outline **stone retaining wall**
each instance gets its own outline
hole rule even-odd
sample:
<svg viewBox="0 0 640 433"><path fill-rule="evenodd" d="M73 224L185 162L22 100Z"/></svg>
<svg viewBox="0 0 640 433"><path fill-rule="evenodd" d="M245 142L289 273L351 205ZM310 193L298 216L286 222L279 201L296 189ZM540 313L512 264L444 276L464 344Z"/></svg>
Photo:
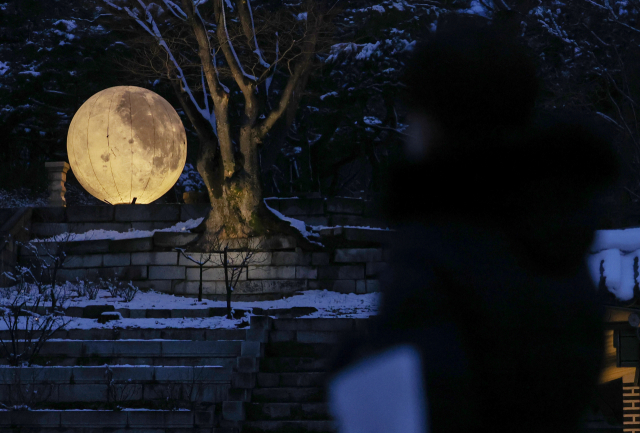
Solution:
<svg viewBox="0 0 640 433"><path fill-rule="evenodd" d="M322 238L329 241L324 251L304 251L297 243L295 237L277 236L262 240L260 250L242 273L233 293L233 300L252 300L273 299L302 290L324 289L344 293L366 293L379 291L378 275L384 269L390 252L382 247L392 232L377 230L362 230L351 228L326 228L319 231ZM177 252L174 248L183 248L196 239L199 234L186 232L155 232L152 236L114 240L74 241L72 236L64 245L67 258L57 277L62 281L89 280L113 277L122 280L131 280L138 287L176 295L197 296L200 274L198 266ZM165 204L158 205L81 206L64 208L34 208L30 229L31 238L43 238L62 233L84 233L90 230L111 230L119 232L134 230L150 231L170 227L181 221L206 217L210 206L203 204ZM289 198L266 200L269 206L288 216L301 219L310 224L364 224L371 215L370 204L362 200L341 198L321 199L304 199ZM210 299L224 299L226 295L224 272L219 260L214 260L205 266L203 274L203 295ZM20 263L37 265L56 244L35 242L36 250L21 248ZM186 252L198 259L201 254ZM349 248L351 244L361 248Z"/></svg>
<svg viewBox="0 0 640 433"><path fill-rule="evenodd" d="M367 293L379 291L378 275L385 269L389 254L388 250L381 248L339 248L326 252L309 252L295 246L295 239L285 237L271 242L271 246L290 247L277 250L257 252L252 263L243 270L239 281L234 290L233 296L235 300L250 300L281 296L303 290L327 290L345 293ZM176 251L152 251L156 236L155 237L117 241L91 241L70 243L68 256L57 277L62 281L89 280L112 277L133 281L136 286L165 293L190 296L197 296L200 276L199 267ZM223 299L226 295L223 267L215 266L215 262L206 264L203 270L203 295L210 299ZM22 262L36 264L37 260L31 251L23 250ZM181 245L190 234L176 234L175 243ZM200 253L185 253L199 260ZM48 244L39 244L38 248L45 251ZM150 251L134 251L145 248Z"/></svg>
<svg viewBox="0 0 640 433"><path fill-rule="evenodd" d="M103 205L91 206L49 207L34 208L33 221L31 227L32 237L47 237L66 232L79 233L100 229L124 232L131 230L153 230L169 227L179 222L206 216L210 208L209 204L158 204L154 205L125 205L111 206ZM273 198L265 200L268 206L287 216L304 221L307 225L324 226L356 226L387 227L377 215L377 211L371 202L358 199L336 197L334 198Z"/></svg>

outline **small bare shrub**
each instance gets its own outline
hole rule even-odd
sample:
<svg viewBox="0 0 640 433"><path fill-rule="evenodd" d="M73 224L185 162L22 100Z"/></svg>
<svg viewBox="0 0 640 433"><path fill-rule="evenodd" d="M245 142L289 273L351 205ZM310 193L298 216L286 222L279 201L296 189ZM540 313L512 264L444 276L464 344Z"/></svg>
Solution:
<svg viewBox="0 0 640 433"><path fill-rule="evenodd" d="M120 295L123 299L127 303L132 301L139 290L139 288L133 285L131 281L125 285L121 288Z"/></svg>

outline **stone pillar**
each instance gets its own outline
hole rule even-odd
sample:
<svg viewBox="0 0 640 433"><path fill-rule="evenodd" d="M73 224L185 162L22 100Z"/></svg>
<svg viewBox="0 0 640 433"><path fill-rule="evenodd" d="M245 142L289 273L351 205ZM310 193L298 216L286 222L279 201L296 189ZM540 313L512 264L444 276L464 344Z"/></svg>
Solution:
<svg viewBox="0 0 640 433"><path fill-rule="evenodd" d="M46 162L45 167L48 172L48 179L49 183L48 188L49 195L48 202L49 200L48 206L55 207L66 207L65 193L66 191L64 184L66 180L66 174L70 167L68 163L64 162Z"/></svg>

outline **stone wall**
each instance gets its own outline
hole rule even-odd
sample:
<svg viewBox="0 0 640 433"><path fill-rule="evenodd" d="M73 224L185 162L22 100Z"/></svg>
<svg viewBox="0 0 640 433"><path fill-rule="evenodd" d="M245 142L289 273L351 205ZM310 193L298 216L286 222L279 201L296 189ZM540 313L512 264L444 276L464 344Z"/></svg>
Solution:
<svg viewBox="0 0 640 433"><path fill-rule="evenodd" d="M268 239L269 249L257 252L249 266L243 269L233 297L237 300L252 300L273 298L303 290L323 289L345 293L366 293L379 291L378 275L385 268L389 253L384 248L336 248L330 251L305 251L296 245L295 239L288 237L277 237ZM156 233L153 237L136 239L72 242L68 244L68 257L58 275L60 280L92 279L111 277L133 281L136 286L171 294L197 296L199 284L199 267L176 251L154 251L154 243L160 239L162 247L166 248L170 239L163 233ZM203 294L210 299L223 299L226 294L224 279L224 269L214 261L203 268ZM171 237L175 245L182 245L192 234L176 233ZM35 263L37 259L31 251L23 250L21 257L22 263ZM42 243L37 246L41 253L52 246ZM186 253L198 260L201 253Z"/></svg>
<svg viewBox="0 0 640 433"><path fill-rule="evenodd" d="M323 289L345 293L366 293L379 291L378 275L384 268L390 254L384 244L391 232L351 228L325 228L319 231L326 248L313 251L303 249L292 236L276 236L261 240L261 248L243 270L233 295L234 300L252 300L278 298L302 290ZM112 277L132 281L139 287L178 295L197 296L200 278L199 267L174 249L187 247L199 235L187 232L156 232L149 236L129 239L69 241L63 245L68 256L58 275L59 280L93 280ZM84 206L63 208L34 208L30 232L33 238L42 238L66 232L81 233L98 229L125 232L132 230L152 230L170 227L179 222L206 216L209 206L200 204L167 204L161 205ZM288 199L268 199L269 206L290 217L304 220L309 224L342 223L356 225L376 221L367 219L366 202L354 199ZM215 256L203 269L203 295L210 299L224 299L226 295L223 267ZM39 242L36 251L22 248L19 256L22 263L37 264L40 257L53 248L55 244ZM187 251L186 254L198 259L201 254Z"/></svg>

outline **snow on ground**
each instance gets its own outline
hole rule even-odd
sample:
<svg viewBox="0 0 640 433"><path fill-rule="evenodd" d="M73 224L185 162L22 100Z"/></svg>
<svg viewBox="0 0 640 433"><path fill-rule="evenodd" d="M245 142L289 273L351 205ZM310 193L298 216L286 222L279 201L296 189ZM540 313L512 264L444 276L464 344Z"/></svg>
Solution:
<svg viewBox="0 0 640 433"><path fill-rule="evenodd" d="M600 283L601 277L605 278L604 282L610 292L614 294L619 300L626 301L633 298L633 286L639 282L638 277L640 253L640 227L620 230L602 230L596 231L595 238L590 250L590 254L587 258L587 263L590 274L597 287Z"/></svg>
<svg viewBox="0 0 640 433"><path fill-rule="evenodd" d="M360 294L345 294L323 290L302 291L292 296L277 300L245 302L231 302L231 309L248 310L242 319L227 319L223 317L155 319L124 319L111 321L100 325L96 319L73 318L66 328L71 329L114 328L206 328L210 329L223 328L235 328L244 322L248 323L252 308L271 309L284 309L294 307L314 307L319 311L300 317L305 318L329 318L333 317L354 318L366 318L377 314L380 300L380 293ZM178 296L151 291L145 292L138 292L133 300L128 303L119 298L114 298L105 290L100 290L97 299L91 301L85 297L73 297L66 303L64 307L82 307L90 305L113 305L115 309L193 309L226 308L226 301L215 301L204 299L199 303L196 298ZM7 329L7 325L0 319L0 330ZM70 288L74 285L69 282L65 285Z"/></svg>
<svg viewBox="0 0 640 433"><path fill-rule="evenodd" d="M93 230L80 234L73 234L65 233L44 239L35 239L30 242L44 242L67 241L76 241L97 240L112 239L110 240L150 237L156 232L187 232L196 227L202 222L204 218L192 219L183 222L179 222L173 226L166 228L147 231L143 230L131 230L127 232L119 232L111 230L102 230L104 229Z"/></svg>

